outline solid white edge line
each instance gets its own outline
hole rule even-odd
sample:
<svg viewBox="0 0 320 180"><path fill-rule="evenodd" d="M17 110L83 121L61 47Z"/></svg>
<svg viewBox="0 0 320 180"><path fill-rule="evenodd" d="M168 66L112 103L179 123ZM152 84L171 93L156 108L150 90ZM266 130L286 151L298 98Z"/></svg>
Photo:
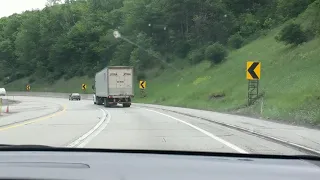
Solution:
<svg viewBox="0 0 320 180"><path fill-rule="evenodd" d="M100 120L98 124L97 124L91 129L86 133L65 147L83 147L87 144L95 137L107 126L110 121L111 117L111 115L108 111L108 117L105 111L106 110L102 110L104 109L99 108L103 113L102 119Z"/></svg>
<svg viewBox="0 0 320 180"><path fill-rule="evenodd" d="M244 131L247 132L263 137L267 138L272 139L281 143L288 144L297 148L299 148L315 153L320 154L320 151L316 149L311 148L303 145L294 143L287 140L286 140L272 136L265 134L261 133L257 131L251 130L253 129L244 128L240 126L233 125L231 124L218 121L214 121L210 120L211 121L214 123L218 123L223 125L230 126L228 127L239 129ZM150 107L152 108L161 109L159 110L174 112L172 113L177 113L182 115L186 115L186 114L178 112L173 111L171 110L158 108L156 107ZM196 118L204 118L199 116L200 117L193 117ZM204 119L206 119L205 117ZM143 108L143 105L142 106ZM188 117L188 114L187 115Z"/></svg>
<svg viewBox="0 0 320 180"><path fill-rule="evenodd" d="M173 119L178 121L195 129L199 131L213 139L219 142L236 151L240 153L247 154L248 154L248 152L240 148L235 145L224 140L216 136L211 133L196 126L182 120L166 114L156 111L144 108L143 109L156 113L157 113L162 115Z"/></svg>

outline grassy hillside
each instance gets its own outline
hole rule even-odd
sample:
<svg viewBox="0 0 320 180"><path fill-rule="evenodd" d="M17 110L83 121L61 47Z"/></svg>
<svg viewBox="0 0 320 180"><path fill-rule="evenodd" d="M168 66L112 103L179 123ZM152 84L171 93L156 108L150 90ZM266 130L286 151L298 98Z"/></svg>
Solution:
<svg viewBox="0 0 320 180"><path fill-rule="evenodd" d="M209 62L205 62L201 63L196 66L187 67L178 72L168 69L150 72L147 81L147 87L146 91L148 95L146 98L139 98L139 92L138 85L136 82L136 102L142 102L205 109L216 111L230 112L259 117L275 119L280 119L288 122L318 125L320 124L320 83L319 79L320 75L320 65L319 61L320 47L320 39L315 39L297 47L289 47L275 41L274 38L279 29L275 29L266 36L260 38L240 49L231 53L225 62L215 67L211 67ZM260 61L262 64L262 70L260 84L260 92L264 93L264 97L252 106L246 108L247 96L247 81L245 77L246 61ZM68 81L61 80L52 85L45 85L45 83L37 82L32 85L34 91L55 91L62 92L81 91L81 83L88 83L88 92L91 92L92 79L86 78L74 78ZM7 85L7 89L23 90L27 79L23 79Z"/></svg>
<svg viewBox="0 0 320 180"><path fill-rule="evenodd" d="M316 39L312 41L295 48L291 48L278 43L273 39L277 30L275 30L268 35L255 41L241 49L232 53L224 63L216 67L211 68L209 63L202 63L197 66L183 70L184 78L180 79L179 74L171 72L165 72L159 77L148 80L148 98L141 100L143 102L182 106L220 111L229 111L275 119L281 119L293 122L307 122L313 124L320 124L320 82L318 79L320 76L319 52L320 54L320 40ZM252 107L245 107L247 95L247 81L245 78L245 67L248 60L262 62L262 73L260 83L260 92L264 92L263 105L261 114L261 103L262 99ZM216 95L225 95L224 97L214 98Z"/></svg>
<svg viewBox="0 0 320 180"><path fill-rule="evenodd" d="M47 82L43 80L39 79L32 83L27 83L29 82L29 78L25 78L17 80L11 83L5 85L4 86L2 82L0 82L0 86L3 87L3 86L9 90L16 91L26 91L26 85L29 84L31 85L31 91L46 92L75 92L88 93L92 93L92 91L91 87L94 80L92 78L84 77L75 77L68 80L61 79L52 84L50 84ZM87 89L86 91L82 91L81 87L83 83L87 85Z"/></svg>

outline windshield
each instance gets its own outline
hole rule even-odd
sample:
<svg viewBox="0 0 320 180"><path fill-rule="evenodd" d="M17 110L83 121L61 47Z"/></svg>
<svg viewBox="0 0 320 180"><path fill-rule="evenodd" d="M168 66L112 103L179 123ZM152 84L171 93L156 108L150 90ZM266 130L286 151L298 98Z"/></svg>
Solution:
<svg viewBox="0 0 320 180"><path fill-rule="evenodd" d="M23 1L0 2L0 102L0 144L37 144L64 147L195 151L293 155L320 155L320 65L319 61L320 47L319 33L320 29L320 0L181 0L177 1L171 0L47 0L29 1L21 10L14 5Z"/></svg>

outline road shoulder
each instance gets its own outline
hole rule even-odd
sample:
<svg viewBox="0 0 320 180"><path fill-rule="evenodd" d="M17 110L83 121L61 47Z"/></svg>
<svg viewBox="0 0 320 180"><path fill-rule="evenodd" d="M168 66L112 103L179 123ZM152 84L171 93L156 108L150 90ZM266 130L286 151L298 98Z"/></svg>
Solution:
<svg viewBox="0 0 320 180"><path fill-rule="evenodd" d="M248 132L258 133L266 136L279 139L284 141L288 143L291 143L319 151L320 149L320 130L303 127L283 124L264 120L247 117L220 113L208 111L177 107L173 107L157 105L143 104L138 104L137 102L136 106L152 108L164 110L178 113L208 120L214 123L222 124L239 128L244 129Z"/></svg>

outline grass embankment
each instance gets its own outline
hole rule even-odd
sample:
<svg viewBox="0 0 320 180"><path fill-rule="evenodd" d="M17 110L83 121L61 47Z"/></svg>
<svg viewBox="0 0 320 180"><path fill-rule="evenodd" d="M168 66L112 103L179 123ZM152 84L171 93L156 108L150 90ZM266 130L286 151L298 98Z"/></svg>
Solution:
<svg viewBox="0 0 320 180"><path fill-rule="evenodd" d="M294 123L311 124L316 125L320 124L320 65L319 61L320 47L320 40L316 39L297 47L289 47L276 42L273 38L278 30L274 30L268 35L253 42L237 51L232 52L226 61L222 64L211 68L209 63L202 63L194 67L187 68L182 70L183 76L182 80L178 73L168 70L156 78L148 79L147 89L148 97L143 99L138 100L142 102L188 107L218 111L230 112L266 118L279 119ZM260 61L262 64L262 68L260 84L260 92L264 93L264 97L254 105L249 107L245 107L247 100L247 89L248 83L245 77L246 61Z"/></svg>
<svg viewBox="0 0 320 180"><path fill-rule="evenodd" d="M92 91L91 87L93 83L94 79L86 77L75 77L68 80L61 79L56 82L52 84L42 80L38 80L32 83L27 83L29 82L29 78L24 78L5 85L1 82L0 81L0 86L3 86L8 90L15 91L26 91L26 85L29 84L31 85L31 91L44 92L71 92L88 93L92 93ZM81 87L83 83L87 85L87 89L86 91L82 91Z"/></svg>
<svg viewBox="0 0 320 180"><path fill-rule="evenodd" d="M171 69L149 73L146 92L149 95L145 98L139 98L138 82L135 90L136 94L135 102L140 102L196 108L216 111L229 112L259 117L275 119L280 119L292 123L300 123L305 124L320 125L320 65L319 61L320 47L320 40L316 39L297 47L289 47L275 41L274 37L278 31L278 29L272 31L266 36L256 40L242 48L231 53L225 62L212 68L208 62L204 62L192 67L187 67L178 72ZM264 97L250 107L246 107L247 97L247 87L248 83L245 77L246 61L260 61L262 64L262 68L260 84L260 92L264 93ZM52 85L39 81L32 84L32 91L81 92L81 84L84 83L88 85L88 93L92 93L91 86L94 79L88 78L73 78L67 81L61 80ZM22 79L4 86L9 90L25 90L24 86L27 82L27 79Z"/></svg>

